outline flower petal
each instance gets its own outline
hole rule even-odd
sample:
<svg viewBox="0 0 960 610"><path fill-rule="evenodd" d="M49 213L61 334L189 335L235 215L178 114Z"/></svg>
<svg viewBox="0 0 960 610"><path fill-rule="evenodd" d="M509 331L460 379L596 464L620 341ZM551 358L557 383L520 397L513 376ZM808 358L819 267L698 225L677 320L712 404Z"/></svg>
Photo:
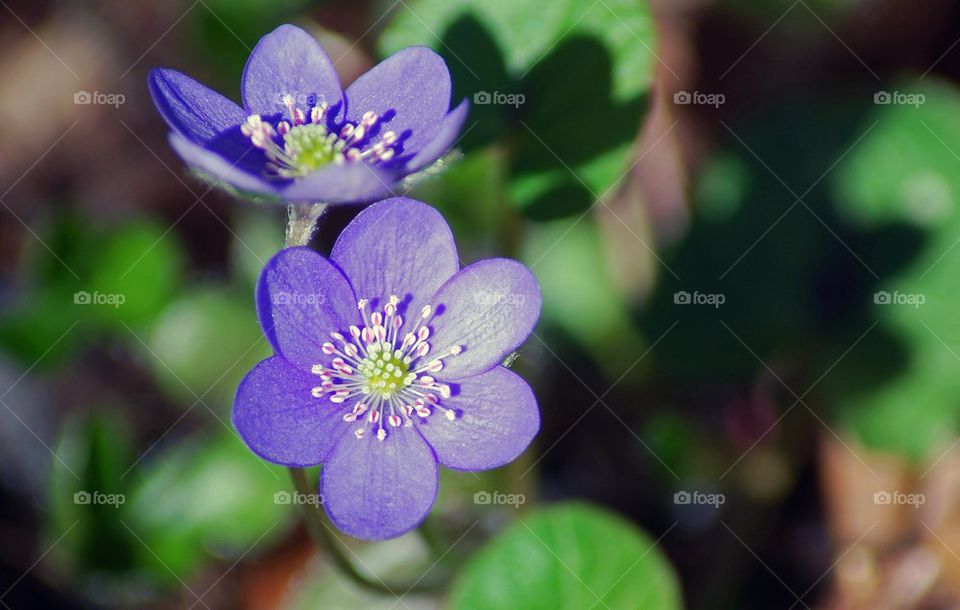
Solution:
<svg viewBox="0 0 960 610"><path fill-rule="evenodd" d="M227 128L239 125L246 116L243 110L232 101L179 71L171 69L152 69L148 77L148 86L154 102L161 115L171 128L185 138L198 143L205 143Z"/></svg>
<svg viewBox="0 0 960 610"><path fill-rule="evenodd" d="M509 259L486 259L464 268L441 287L431 300L437 312L430 324L433 328L431 354L443 354L454 346L461 346L461 354L444 359L443 379L455 379L483 372L499 363L525 340L533 330L540 313L541 301L540 289L536 279L530 270L519 262Z"/></svg>
<svg viewBox="0 0 960 610"><path fill-rule="evenodd" d="M286 199L292 201L321 202L329 204L360 203L376 200L389 193L396 178L396 172L376 168L364 162L349 162L340 164L330 164L294 181L282 191L282 196Z"/></svg>
<svg viewBox="0 0 960 610"><path fill-rule="evenodd" d="M271 357L261 362L251 370L239 386L233 408L233 423L240 436L252 451L268 461L289 466L310 466L322 463L340 436L349 430L341 418L343 411L325 399L313 398L311 389L319 385L319 378L299 369L280 357Z"/></svg>
<svg viewBox="0 0 960 610"><path fill-rule="evenodd" d="M242 95L247 113L268 114L285 113L286 109L280 98L285 95L292 95L299 108L305 109L314 102L326 101L332 107L342 102L342 89L334 66L321 46L310 34L296 26L286 24L280 26L262 38L252 52L246 64L242 79Z"/></svg>
<svg viewBox="0 0 960 610"><path fill-rule="evenodd" d="M343 435L325 462L321 472L321 490L326 510L337 528L354 537L370 540L380 540L396 537L416 527L428 514L436 496L438 485L438 469L434 453L414 428L397 428L390 431L382 442L367 430L365 438L357 439L351 431Z"/></svg>
<svg viewBox="0 0 960 610"><path fill-rule="evenodd" d="M360 213L343 231L335 244L330 258L347 275L357 297L374 300L373 307L382 307L391 294L400 297L402 315L409 320L413 320L437 289L459 270L458 254L452 233L442 216L432 207L424 203L404 197L396 197L373 204Z"/></svg>
<svg viewBox="0 0 960 610"><path fill-rule="evenodd" d="M322 342L329 341L330 333L334 331L346 332L350 324L357 324L360 320L353 291L343 274L322 255L306 247L295 247L280 251L269 260L261 274L257 289L258 316L265 333L278 353L301 369L308 370L314 365L329 360L321 351Z"/></svg>
<svg viewBox="0 0 960 610"><path fill-rule="evenodd" d="M406 163L407 170L411 172L417 171L433 163L450 149L458 139L464 122L467 116L470 106L468 100L464 100L429 132L425 132L426 144ZM407 148L405 152L412 152Z"/></svg>
<svg viewBox="0 0 960 610"><path fill-rule="evenodd" d="M372 111L385 118L384 130L392 130L401 138L404 154L417 152L429 141L429 130L446 116L449 110L451 94L451 83L449 71L443 59L428 47L410 47L395 53L358 78L346 89L347 119L356 122L365 112Z"/></svg>
<svg viewBox="0 0 960 610"><path fill-rule="evenodd" d="M451 421L439 414L418 421L417 426L434 451L440 463L449 468L472 471L491 469L511 462L524 451L539 430L540 420L536 399L526 381L501 365L481 374L465 378L459 382L459 391L453 396L442 401L442 405L457 412L457 418Z"/></svg>
<svg viewBox="0 0 960 610"><path fill-rule="evenodd" d="M176 132L170 132L169 141L176 153L189 165L201 170L215 181L221 181L238 189L255 193L271 195L276 193L277 188L253 173L262 165L262 152L251 145L247 139L245 144L232 136L227 132L215 138L205 146L192 142Z"/></svg>

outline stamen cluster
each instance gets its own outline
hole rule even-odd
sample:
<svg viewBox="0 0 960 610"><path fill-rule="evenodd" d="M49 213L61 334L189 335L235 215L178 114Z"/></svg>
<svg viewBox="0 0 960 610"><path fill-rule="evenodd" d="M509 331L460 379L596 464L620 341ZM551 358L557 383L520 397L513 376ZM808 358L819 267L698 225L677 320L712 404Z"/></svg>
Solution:
<svg viewBox="0 0 960 610"><path fill-rule="evenodd" d="M332 130L328 122L329 104L321 101L309 109L309 123L307 113L296 105L293 96L288 94L283 96L283 103L287 110L287 117L280 120L274 125L267 121L259 114L250 114L241 126L241 133L250 139L254 146L263 150L269 160L266 167L269 176L278 178L291 179L302 177L330 163L342 164L346 162L363 161L373 164L386 163L396 156L397 133L390 130L384 132L377 141L372 142L382 117L371 111L364 113L356 123L345 122L338 130Z"/></svg>
<svg viewBox="0 0 960 610"><path fill-rule="evenodd" d="M424 306L414 327L401 338L400 333L405 321L397 310L399 298L391 295L383 311L368 312L371 303L364 298L357 303L364 326L351 325L348 330L349 337L339 332L331 332L331 341L323 342L322 353L333 358L327 363L318 363L312 367L312 372L321 378L321 384L310 391L315 398L327 397L336 405L354 401L352 408L342 416L345 422L361 422L354 432L357 439L363 439L369 429L381 442L388 435L384 422L390 427L412 427L412 416L427 418L436 411L441 411L449 421L457 418L457 412L442 405L442 400L451 397L451 387L438 381L433 375L444 368L444 359L461 354L461 346L453 346L443 353L431 355L430 331L429 322L435 310L429 305Z"/></svg>

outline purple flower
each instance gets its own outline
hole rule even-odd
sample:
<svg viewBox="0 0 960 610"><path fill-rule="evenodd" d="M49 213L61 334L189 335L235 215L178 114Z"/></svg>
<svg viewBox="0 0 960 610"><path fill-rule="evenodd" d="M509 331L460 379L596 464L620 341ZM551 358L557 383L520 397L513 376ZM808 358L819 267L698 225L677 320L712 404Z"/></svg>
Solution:
<svg viewBox="0 0 960 610"><path fill-rule="evenodd" d="M387 194L397 181L430 165L453 145L469 109L466 100L450 112L451 82L446 63L427 47L410 47L391 56L360 77L343 92L332 62L317 42L302 29L285 24L262 38L246 62L241 85L244 108L174 69L152 69L149 78L150 91L158 110L172 129L170 144L187 163L237 189L290 201L349 203L375 200Z"/></svg>
<svg viewBox="0 0 960 610"><path fill-rule="evenodd" d="M540 427L536 400L526 381L499 364L529 336L539 316L541 299L538 283L528 268L511 259L485 259L461 269L452 233L439 213L427 205L404 197L377 202L359 214L342 232L329 259L303 246L281 251L268 262L259 280L257 300L260 322L277 355L258 364L239 385L232 419L241 437L255 453L272 462L299 467L323 464L320 486L326 510L339 529L361 539L383 539L398 536L419 524L429 512L438 490L438 463L455 470L477 471L510 463L526 448Z"/></svg>

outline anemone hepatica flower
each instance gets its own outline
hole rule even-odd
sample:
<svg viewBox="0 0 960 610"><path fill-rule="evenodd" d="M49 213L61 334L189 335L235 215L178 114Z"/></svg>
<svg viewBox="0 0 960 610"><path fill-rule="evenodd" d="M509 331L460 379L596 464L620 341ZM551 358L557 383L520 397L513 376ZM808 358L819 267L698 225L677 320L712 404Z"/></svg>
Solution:
<svg viewBox="0 0 960 610"><path fill-rule="evenodd" d="M240 190L290 201L341 203L370 201L382 197L399 180L432 164L452 146L469 109L466 100L450 112L451 82L446 63L427 47L409 47L387 58L343 90L332 62L317 42L301 28L284 24L260 40L246 63L241 84L244 108L174 69L154 69L149 76L150 91L157 108L171 128L170 144L189 165Z"/></svg>
<svg viewBox="0 0 960 610"><path fill-rule="evenodd" d="M525 381L500 363L529 336L539 316L541 299L538 283L526 266L509 259L486 259L460 269L452 233L438 212L423 203L402 197L374 203L346 226L328 259L305 246L282 250L268 262L258 282L257 301L260 322L277 355L258 364L239 385L232 418L240 435L254 452L273 463L303 467L322 463L320 490L330 519L344 532L366 540L395 537L420 524L432 506L438 487L438 463L452 469L471 471L489 469L512 461L526 448L540 427L536 399Z"/></svg>

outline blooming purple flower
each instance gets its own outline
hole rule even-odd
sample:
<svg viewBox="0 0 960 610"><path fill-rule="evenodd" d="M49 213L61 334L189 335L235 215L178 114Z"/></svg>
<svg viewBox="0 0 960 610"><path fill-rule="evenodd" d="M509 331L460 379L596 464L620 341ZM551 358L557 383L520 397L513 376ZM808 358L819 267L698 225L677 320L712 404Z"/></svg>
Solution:
<svg viewBox="0 0 960 610"><path fill-rule="evenodd" d="M512 461L526 448L540 427L536 399L525 381L499 363L529 336L539 316L541 299L538 283L527 267L511 259L486 259L460 269L453 235L440 214L426 204L402 197L377 202L359 214L342 232L329 259L301 246L281 251L268 262L259 280L257 300L260 322L277 355L258 364L239 385L232 419L241 437L255 453L274 463L302 467L323 463L320 490L330 519L344 532L366 540L396 537L419 524L429 512L438 490L438 463L455 470L475 471L493 468Z"/></svg>
<svg viewBox="0 0 960 610"><path fill-rule="evenodd" d="M450 112L451 80L445 61L427 47L411 47L398 52L368 71L343 91L332 62L317 42L301 28L285 24L262 38L246 62L241 85L244 108L174 69L152 69L149 78L150 91L157 108L171 128L170 144L187 163L237 189L284 200L335 203L372 201L386 195L397 181L432 164L453 145L469 108L466 99Z"/></svg>

